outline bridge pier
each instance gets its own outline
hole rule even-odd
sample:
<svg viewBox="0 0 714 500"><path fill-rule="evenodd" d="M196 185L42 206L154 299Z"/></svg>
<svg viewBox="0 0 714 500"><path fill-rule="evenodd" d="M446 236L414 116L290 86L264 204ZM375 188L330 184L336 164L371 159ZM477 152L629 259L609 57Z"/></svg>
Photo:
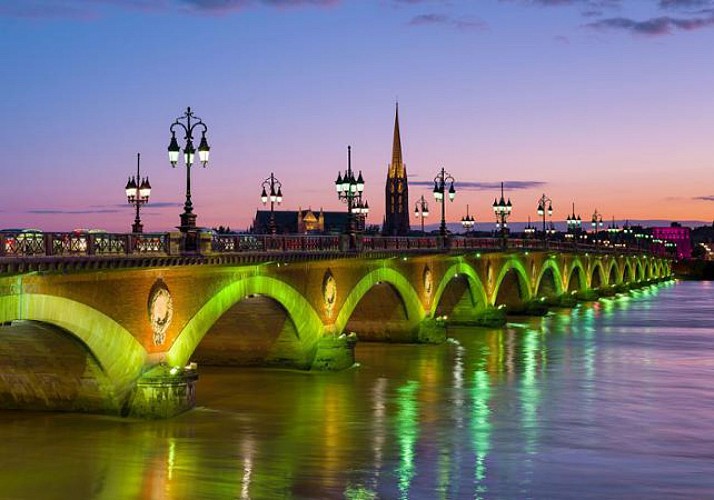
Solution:
<svg viewBox="0 0 714 500"><path fill-rule="evenodd" d="M349 368L354 365L355 361L354 349L358 339L356 333L352 333L348 335L343 334L336 337L331 336L322 338L318 341L317 348L314 359L311 366L311 370L322 371L337 371Z"/></svg>
<svg viewBox="0 0 714 500"><path fill-rule="evenodd" d="M140 377L125 406L122 410L122 415L148 419L161 419L173 417L194 407L196 390L195 385L199 377L195 368L186 368L170 367L164 364L159 364Z"/></svg>

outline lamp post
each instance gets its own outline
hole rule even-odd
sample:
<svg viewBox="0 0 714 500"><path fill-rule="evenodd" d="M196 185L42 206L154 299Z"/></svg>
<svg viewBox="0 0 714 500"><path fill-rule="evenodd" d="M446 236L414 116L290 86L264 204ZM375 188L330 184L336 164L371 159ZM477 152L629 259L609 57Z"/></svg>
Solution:
<svg viewBox="0 0 714 500"><path fill-rule="evenodd" d="M537 211L538 215L542 217L543 239L544 243L544 247L547 247L547 238L548 234L546 226L546 212L549 217L553 215L552 200L544 193L538 201Z"/></svg>
<svg viewBox="0 0 714 500"><path fill-rule="evenodd" d="M275 177L272 171L270 176L262 182L261 200L264 206L270 201L270 207L269 230L270 234L276 234L277 230L274 213L274 206L276 202L280 206L283 197L282 192L282 183Z"/></svg>
<svg viewBox="0 0 714 500"><path fill-rule="evenodd" d="M343 174L338 172L338 177L335 183L338 199L347 204L347 223L346 232L350 237L350 248L354 248L354 237L356 229L354 223L356 202L361 202L362 193L364 189L364 182L361 171L356 179L351 168L351 146L348 146L348 168Z"/></svg>
<svg viewBox="0 0 714 500"><path fill-rule="evenodd" d="M603 224L602 216L596 209L593 214L591 220L591 224L594 230L595 245L597 246L598 242L598 232L599 228L602 228Z"/></svg>
<svg viewBox="0 0 714 500"><path fill-rule="evenodd" d="M143 226L140 217L140 207L148 202L151 190L148 176L142 179L140 175L140 153L137 153L137 173L135 178L132 176L128 181L125 187L125 191L127 198L129 204L135 206L136 214L134 222L132 226L132 233L143 233Z"/></svg>
<svg viewBox="0 0 714 500"><path fill-rule="evenodd" d="M368 215L370 209L368 203L366 199L363 200L361 196L355 201L352 211L355 216L357 222L355 230L360 231L364 231L366 227L366 219Z"/></svg>
<svg viewBox="0 0 714 500"><path fill-rule="evenodd" d="M524 229L527 238L532 238L535 233L536 229L532 224L531 226L531 219L529 215L528 217L528 221L527 225Z"/></svg>
<svg viewBox="0 0 714 500"><path fill-rule="evenodd" d="M580 232L582 225L582 220L580 215L575 216L574 203L573 201L572 208L572 214L567 216L566 221L567 231L565 237L569 239L575 240Z"/></svg>
<svg viewBox="0 0 714 500"><path fill-rule="evenodd" d="M423 236L425 234L424 227L424 219L429 216L429 208L428 204L423 195L421 195L420 199L416 201L414 212L415 218L420 219L421 225L421 232Z"/></svg>
<svg viewBox="0 0 714 500"><path fill-rule="evenodd" d="M456 193L454 186L455 179L442 167L440 171L434 179L434 185L433 194L436 201L441 203L441 215L440 234L442 238L446 238L447 234L447 230L445 216L445 200L446 184L449 183L448 196L450 201L453 203Z"/></svg>
<svg viewBox="0 0 714 500"><path fill-rule="evenodd" d="M469 206L467 203L467 211L465 216L461 218L461 223L466 232L467 235L469 235L475 225L475 221L474 217L469 214Z"/></svg>
<svg viewBox="0 0 714 500"><path fill-rule="evenodd" d="M197 127L202 129L202 134L198 149L199 160L204 168L208 163L210 149L206 137L207 127L202 120L194 115L188 106L186 112L181 116L170 126L171 138L168 148L169 159L173 168L177 166L181 150L176 137L176 129L183 129L185 142L183 150L184 161L186 168L186 198L184 206L184 211L180 216L181 225L179 229L186 239L184 245L184 250L196 250L196 216L193 212L193 207L191 197L191 168L194 162L196 150L193 144L194 139L193 134Z"/></svg>
<svg viewBox="0 0 714 500"><path fill-rule="evenodd" d="M501 234L503 248L506 248L507 244L507 235L508 233L507 220L512 211L512 205L510 197L506 203L504 198L503 187L503 182L501 182L501 193L500 200L494 199L493 208L497 221L496 228Z"/></svg>
<svg viewBox="0 0 714 500"><path fill-rule="evenodd" d="M614 215L612 218L612 222L609 224L607 228L608 236L610 243L614 243L614 241L616 238L617 233L619 233L620 229L616 224L615 222Z"/></svg>

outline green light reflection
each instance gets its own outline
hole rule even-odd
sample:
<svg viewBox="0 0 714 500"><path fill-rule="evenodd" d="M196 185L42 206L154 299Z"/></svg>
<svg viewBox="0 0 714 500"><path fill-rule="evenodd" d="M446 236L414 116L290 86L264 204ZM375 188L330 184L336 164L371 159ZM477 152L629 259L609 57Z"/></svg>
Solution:
<svg viewBox="0 0 714 500"><path fill-rule="evenodd" d="M474 372L473 386L472 390L473 404L473 411L471 423L473 445L475 456L475 473L474 498L479 499L485 498L487 491L487 487L485 483L487 469L486 466L486 458L490 450L491 434L492 426L490 420L490 415L491 411L489 405L491 394L490 379L487 371L481 369Z"/></svg>
<svg viewBox="0 0 714 500"><path fill-rule="evenodd" d="M397 469L398 484L401 498L408 499L410 487L415 474L415 446L418 438L419 430L418 424L419 418L419 409L416 396L419 388L419 381L409 381L397 390L398 394L397 432L400 451L400 463Z"/></svg>

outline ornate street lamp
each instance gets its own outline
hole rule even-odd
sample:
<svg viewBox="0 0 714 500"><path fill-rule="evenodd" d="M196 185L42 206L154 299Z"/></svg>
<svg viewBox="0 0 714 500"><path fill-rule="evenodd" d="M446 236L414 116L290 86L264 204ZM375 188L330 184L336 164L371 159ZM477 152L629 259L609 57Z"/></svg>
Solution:
<svg viewBox="0 0 714 500"><path fill-rule="evenodd" d="M591 220L591 224L594 230L595 245L599 244L598 243L598 232L599 228L602 228L603 224L602 216L596 209L593 214Z"/></svg>
<svg viewBox="0 0 714 500"><path fill-rule="evenodd" d="M471 232L475 225L475 221L474 217L469 214L469 206L467 203L467 211L465 216L461 218L461 223L466 232L467 236Z"/></svg>
<svg viewBox="0 0 714 500"><path fill-rule="evenodd" d="M420 198L416 203L415 207L414 214L417 219L421 219L421 231L422 235L425 234L424 227L424 219L429 216L429 208L428 204L423 195L422 194Z"/></svg>
<svg viewBox="0 0 714 500"><path fill-rule="evenodd" d="M609 240L612 241L614 240L616 235L620 232L620 228L616 225L615 220L613 215L612 222L608 225L607 230L609 236Z"/></svg>
<svg viewBox="0 0 714 500"><path fill-rule="evenodd" d="M363 200L361 196L355 201L352 211L355 216L356 222L356 230L360 231L364 231L366 227L366 219L368 215L370 209L368 203L366 199Z"/></svg>
<svg viewBox="0 0 714 500"><path fill-rule="evenodd" d="M453 202L455 198L456 192L454 187L455 179L442 167L440 171L434 179L434 185L433 194L436 201L441 203L441 215L440 234L444 239L447 235L447 230L445 216L445 204L446 184L449 183L448 196L450 201Z"/></svg>
<svg viewBox="0 0 714 500"><path fill-rule="evenodd" d="M528 221L527 225L524 229L527 238L532 238L536 232L536 228L532 225L531 224L531 219L529 215L528 217Z"/></svg>
<svg viewBox="0 0 714 500"><path fill-rule="evenodd" d="M350 237L350 247L352 248L354 243L353 239L356 230L355 223L355 217L356 213L354 209L360 205L365 184L362 175L361 170L356 179L351 168L351 146L348 146L348 169L343 173L339 173L335 182L335 186L339 199L347 204L347 223L346 232Z"/></svg>
<svg viewBox="0 0 714 500"><path fill-rule="evenodd" d="M148 203L151 191L151 186L149 182L148 176L142 179L140 175L140 153L137 153L137 172L136 177L130 177L125 187L125 191L127 198L129 204L135 206L136 214L132 229L132 233L143 233L143 226L140 217L140 207L144 204Z"/></svg>
<svg viewBox="0 0 714 500"><path fill-rule="evenodd" d="M501 195L499 200L495 199L492 207L496 217L497 222L496 225L496 230L499 231L502 239L502 245L504 249L507 244L508 229L507 220L509 218L512 211L512 205L510 197L506 203L504 197L503 186L503 182L501 182Z"/></svg>
<svg viewBox="0 0 714 500"><path fill-rule="evenodd" d="M575 216L574 203L572 205L572 214L567 216L566 220L567 230L565 237L568 239L575 239L580 232L582 225L582 221L580 215Z"/></svg>
<svg viewBox="0 0 714 500"><path fill-rule="evenodd" d="M552 200L544 194L543 194L538 201L537 211L538 215L542 217L543 238L544 242L544 246L547 247L547 240L548 232L546 226L546 212L549 217L553 215Z"/></svg>
<svg viewBox="0 0 714 500"><path fill-rule="evenodd" d="M283 197L282 192L282 183L275 177L272 171L270 176L262 182L261 200L264 206L270 201L270 207L269 230L270 234L276 234L277 230L274 213L274 206L276 202L280 206Z"/></svg>
<svg viewBox="0 0 714 500"><path fill-rule="evenodd" d="M198 149L199 160L204 168L208 165L210 149L206 137L207 127L202 120L194 115L188 106L186 112L181 116L170 126L171 138L168 148L169 159L173 168L177 166L181 150L176 137L176 129L183 129L185 142L183 150L183 157L186 168L186 198L184 206L184 211L180 216L181 224L178 228L184 236L183 248L187 251L197 251L197 232L196 221L197 215L193 213L193 207L191 199L191 168L194 162L196 150L193 143L194 139L193 132L199 126L202 130L202 134Z"/></svg>

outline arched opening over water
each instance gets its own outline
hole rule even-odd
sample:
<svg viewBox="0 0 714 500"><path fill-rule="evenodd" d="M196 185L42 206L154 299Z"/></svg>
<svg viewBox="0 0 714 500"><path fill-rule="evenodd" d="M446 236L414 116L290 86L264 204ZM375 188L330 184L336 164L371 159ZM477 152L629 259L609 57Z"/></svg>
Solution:
<svg viewBox="0 0 714 500"><path fill-rule="evenodd" d="M557 296L560 292L553 269L549 267L544 270L537 287L536 298L548 298Z"/></svg>
<svg viewBox="0 0 714 500"><path fill-rule="evenodd" d="M638 261L637 261L635 269L635 279L636 281L640 281L644 279L644 272L642 264Z"/></svg>
<svg viewBox="0 0 714 500"><path fill-rule="evenodd" d="M624 267L622 278L623 283L628 283L632 281L633 281L632 273L632 269L629 263L626 263Z"/></svg>
<svg viewBox="0 0 714 500"><path fill-rule="evenodd" d="M445 316L452 321L468 320L472 318L474 313L486 307L486 304L483 298L484 293L478 293L474 290L468 276L464 274L459 274L451 278L438 299L438 303L434 311L434 316L438 317Z"/></svg>
<svg viewBox="0 0 714 500"><path fill-rule="evenodd" d="M4 323L0 328L0 408L9 409L75 411L102 413L117 413L120 409L115 397L114 386L98 360L85 343L68 331L47 323L23 320Z"/></svg>
<svg viewBox="0 0 714 500"><path fill-rule="evenodd" d="M584 288L583 285L583 272L580 266L576 266L572 269L568 283L567 291L570 293L579 291Z"/></svg>
<svg viewBox="0 0 714 500"><path fill-rule="evenodd" d="M603 283L602 282L602 268L599 262L593 266L592 271L590 282L590 288L593 289L601 288Z"/></svg>
<svg viewBox="0 0 714 500"><path fill-rule="evenodd" d="M517 269L512 267L503 276L499 284L494 302L494 307L505 306L509 309L517 309L521 307L525 301L529 299L527 286L525 279Z"/></svg>
<svg viewBox="0 0 714 500"><path fill-rule="evenodd" d="M614 263L610 266L610 270L608 278L608 284L609 286L613 286L617 284L618 282L618 271L617 267Z"/></svg>
<svg viewBox="0 0 714 500"><path fill-rule="evenodd" d="M295 324L285 308L276 300L265 295L253 294L244 298L225 311L211 326L200 341L190 359L202 365L223 366L248 366L283 365L299 367L309 363L304 354Z"/></svg>
<svg viewBox="0 0 714 500"><path fill-rule="evenodd" d="M410 324L414 322L415 318L409 318L405 302L397 290L392 284L385 282L379 282L374 285L362 296L350 315L344 329L347 333L355 332L360 340L382 341L399 340L407 340L410 333Z"/></svg>

